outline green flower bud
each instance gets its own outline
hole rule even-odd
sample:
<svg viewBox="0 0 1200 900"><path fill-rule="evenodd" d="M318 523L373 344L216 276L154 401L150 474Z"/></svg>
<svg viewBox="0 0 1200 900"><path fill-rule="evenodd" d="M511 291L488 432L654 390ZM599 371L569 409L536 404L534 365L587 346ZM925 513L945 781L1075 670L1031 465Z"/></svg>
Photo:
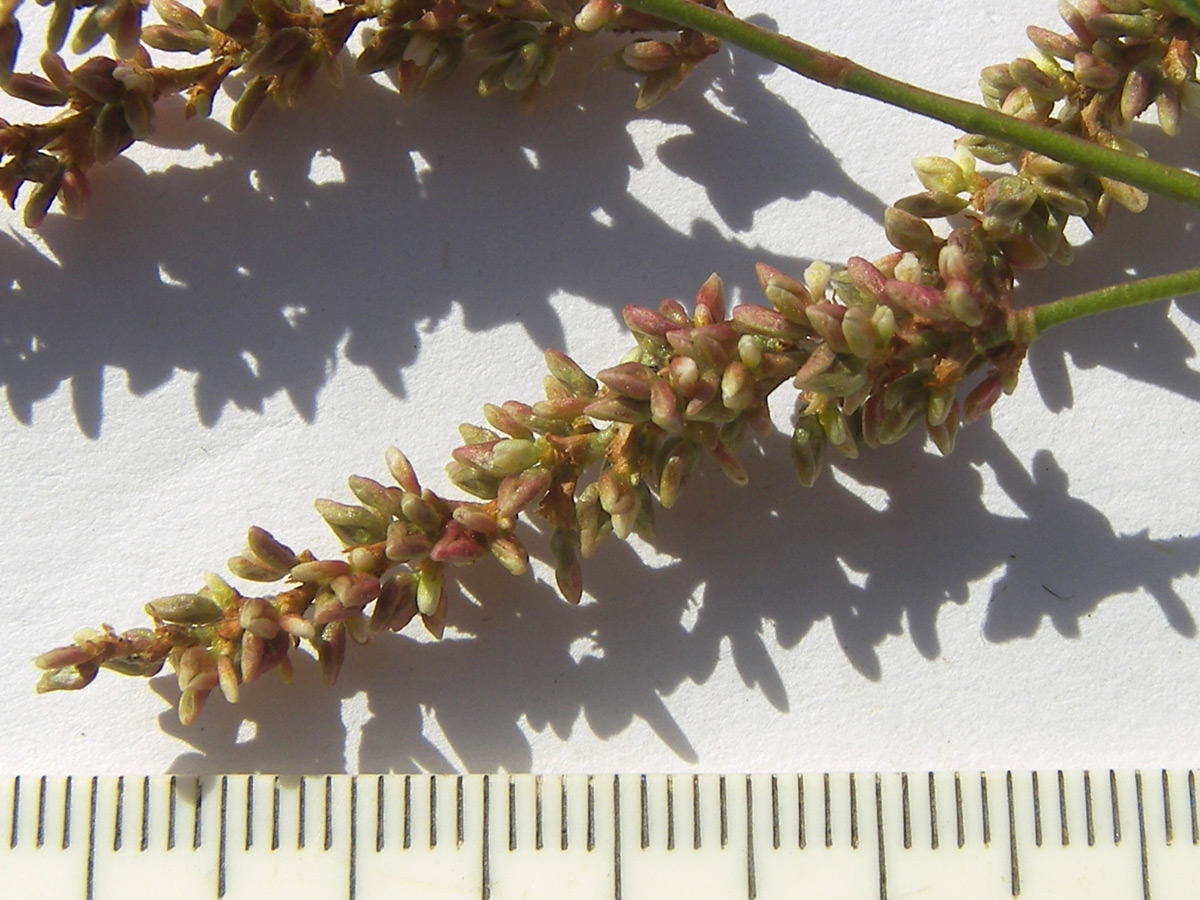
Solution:
<svg viewBox="0 0 1200 900"><path fill-rule="evenodd" d="M207 597L195 594L180 594L157 599L146 604L145 609L148 615L158 620L184 625L210 625L223 617L223 610L215 601Z"/></svg>

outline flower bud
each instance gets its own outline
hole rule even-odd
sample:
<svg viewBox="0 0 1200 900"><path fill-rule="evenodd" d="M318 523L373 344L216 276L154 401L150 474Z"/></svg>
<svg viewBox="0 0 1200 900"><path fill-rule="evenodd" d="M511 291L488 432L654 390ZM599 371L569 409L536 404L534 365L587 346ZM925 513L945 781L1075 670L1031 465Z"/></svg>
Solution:
<svg viewBox="0 0 1200 900"><path fill-rule="evenodd" d="M314 583L318 584L327 583L336 578L350 573L351 568L346 562L339 560L317 560L299 563L290 570L289 577L292 581L300 583Z"/></svg>
<svg viewBox="0 0 1200 900"><path fill-rule="evenodd" d="M582 571L577 554L579 542L577 533L561 529L555 529L550 538L550 547L554 560L556 582L561 594L570 605L578 605L582 596Z"/></svg>
<svg viewBox="0 0 1200 900"><path fill-rule="evenodd" d="M727 366L722 374L721 385L722 402L727 409L741 411L750 407L755 402L755 383L748 373L744 365L739 361L734 361Z"/></svg>
<svg viewBox="0 0 1200 900"><path fill-rule="evenodd" d="M239 624L242 629L252 632L265 640L269 640L275 637L280 631L277 612L270 602L262 598L249 598L243 603L239 613Z"/></svg>
<svg viewBox="0 0 1200 900"><path fill-rule="evenodd" d="M809 306L806 310L806 315L813 328L827 345L834 351L838 353L849 353L850 349L842 332L841 324L846 312L846 307L830 302L821 302Z"/></svg>
<svg viewBox="0 0 1200 900"><path fill-rule="evenodd" d="M933 321L943 321L952 319L954 315L944 292L932 286L916 284L897 280L889 280L885 287L885 299L892 307L915 316Z"/></svg>
<svg viewBox="0 0 1200 900"><path fill-rule="evenodd" d="M770 338L798 343L808 338L811 333L804 323L790 319L781 312L751 304L741 304L733 309L732 319L738 332L758 334ZM805 310L812 307L805 305Z"/></svg>
<svg viewBox="0 0 1200 900"><path fill-rule="evenodd" d="M399 630L416 614L415 589L412 576L408 573L402 573L385 581L375 603L369 623L369 630L376 633L388 630Z"/></svg>
<svg viewBox="0 0 1200 900"><path fill-rule="evenodd" d="M441 536L432 547L429 558L435 562L458 566L471 562L483 555L485 548L474 536L457 521L452 520L445 525Z"/></svg>
<svg viewBox="0 0 1200 900"><path fill-rule="evenodd" d="M623 308L623 318L630 330L637 334L641 334L656 338L665 339L668 333L680 327L657 312L641 307L629 305Z"/></svg>
<svg viewBox="0 0 1200 900"><path fill-rule="evenodd" d="M648 400L651 395L651 385L659 379L652 368L637 362L629 362L602 370L597 375L599 381L620 395L636 400Z"/></svg>
<svg viewBox="0 0 1200 900"><path fill-rule="evenodd" d="M182 625L209 625L222 618L223 610L216 602L207 597L196 594L180 594L157 599L146 604L145 609L146 613L155 619Z"/></svg>
<svg viewBox="0 0 1200 900"><path fill-rule="evenodd" d="M884 221L886 237L891 244L901 250L922 253L929 249L935 239L934 233L928 223L918 217L892 206L885 210Z"/></svg>
<svg viewBox="0 0 1200 900"><path fill-rule="evenodd" d="M336 681L341 670L345 656L347 631L343 622L334 622L325 626L319 639L316 643L318 655L318 668L322 682L327 686L332 686Z"/></svg>
<svg viewBox="0 0 1200 900"><path fill-rule="evenodd" d="M825 432L815 415L806 412L798 416L791 439L790 448L793 465L800 483L805 487L812 487L819 475L823 464L824 452L827 441Z"/></svg>
<svg viewBox="0 0 1200 900"><path fill-rule="evenodd" d="M225 655L220 655L217 660L218 685L227 702L236 703L240 700L240 675L231 658Z"/></svg>
<svg viewBox="0 0 1200 900"><path fill-rule="evenodd" d="M1071 39L1039 26L1029 26L1026 30L1027 35L1032 43L1043 53L1048 56L1066 60L1071 60L1080 49L1079 45Z"/></svg>
<svg viewBox="0 0 1200 900"><path fill-rule="evenodd" d="M584 415L596 420L638 424L649 421L651 417L649 406L646 402L619 396L606 396L589 403L583 411Z"/></svg>
<svg viewBox="0 0 1200 900"><path fill-rule="evenodd" d="M961 211L969 205L968 199L955 194L944 193L924 192L902 198L894 203L894 207L903 212L921 219L941 218L953 215Z"/></svg>
<svg viewBox="0 0 1200 900"><path fill-rule="evenodd" d="M508 533L495 536L488 541L488 549L501 565L513 575L524 575L528 570L528 552L518 538Z"/></svg>
<svg viewBox="0 0 1200 900"><path fill-rule="evenodd" d="M613 16L616 4L614 0L588 0L576 15L574 21L574 25L580 32L587 33L593 32L605 27Z"/></svg>
<svg viewBox="0 0 1200 900"><path fill-rule="evenodd" d="M931 156L924 156L913 159L912 164L918 178L927 190L936 194L957 194L969 189L968 181L962 169L956 161L947 157Z"/></svg>
<svg viewBox="0 0 1200 900"><path fill-rule="evenodd" d="M723 321L726 315L725 295L723 282L717 274L713 272L699 290L695 299L695 325L700 326Z"/></svg>
<svg viewBox="0 0 1200 900"><path fill-rule="evenodd" d="M484 415L489 424L496 430L514 438L523 439L533 439L533 433L525 424L514 416L510 410L487 403L483 408Z"/></svg>
<svg viewBox="0 0 1200 900"><path fill-rule="evenodd" d="M205 32L191 30L175 25L148 25L142 30L141 39L149 47L167 52L184 52L194 54L202 53L210 49L211 44L209 36Z"/></svg>
<svg viewBox="0 0 1200 900"><path fill-rule="evenodd" d="M842 333L850 350L855 356L865 359L873 356L880 346L879 336L876 331L872 315L865 308L856 306L848 309L842 321Z"/></svg>
<svg viewBox="0 0 1200 900"><path fill-rule="evenodd" d="M671 44L658 40L638 40L626 45L621 52L620 57L622 63L631 70L646 73L654 72L674 66L677 60L675 49Z"/></svg>
<svg viewBox="0 0 1200 900"><path fill-rule="evenodd" d="M1046 73L1032 60L1025 58L1018 58L1009 65L1010 74L1015 82L1026 89L1036 99L1040 101L1052 102L1056 101L1064 96L1065 90L1059 80Z"/></svg>
<svg viewBox="0 0 1200 900"><path fill-rule="evenodd" d="M230 127L236 134L245 130L254 116L265 100L271 81L270 77L258 76L249 81L231 111Z"/></svg>
<svg viewBox="0 0 1200 900"><path fill-rule="evenodd" d="M344 504L326 499L318 499L313 503L316 510L341 542L347 545L355 545L376 543L384 539L385 524L378 514L361 506Z"/></svg>
<svg viewBox="0 0 1200 900"><path fill-rule="evenodd" d="M552 476L549 470L538 467L534 467L504 479L500 483L497 495L497 513L504 518L512 518L533 504L540 502L552 485Z"/></svg>
<svg viewBox="0 0 1200 900"><path fill-rule="evenodd" d="M573 395L583 397L593 397L598 389L598 383L567 355L557 350L550 349L545 352L544 356L547 367L551 375L565 386Z"/></svg>
<svg viewBox="0 0 1200 900"><path fill-rule="evenodd" d="M98 671L98 665L93 662L87 662L74 666L69 666L44 672L35 687L38 694L64 690L79 690L85 687L93 681Z"/></svg>
<svg viewBox="0 0 1200 900"><path fill-rule="evenodd" d="M963 418L968 423L976 421L983 417L997 401L1003 392L1001 378L994 372L986 376L968 395L964 403Z"/></svg>
<svg viewBox="0 0 1200 900"><path fill-rule="evenodd" d="M335 579L330 586L341 605L348 609L357 610L376 599L380 590L380 583L373 575L363 572L357 572Z"/></svg>
<svg viewBox="0 0 1200 900"><path fill-rule="evenodd" d="M254 525L248 530L247 539L248 548L255 558L268 567L279 572L280 577L285 574L297 564L298 560L294 552L288 547L279 542L267 531Z"/></svg>
<svg viewBox="0 0 1200 900"><path fill-rule="evenodd" d="M954 317L966 325L973 328L979 326L984 320L984 309L973 293L969 283L959 280L954 280L947 283L945 295Z"/></svg>
<svg viewBox="0 0 1200 900"><path fill-rule="evenodd" d="M500 480L481 471L473 466L456 461L452 461L444 467L451 482L461 489L481 499L495 499Z"/></svg>

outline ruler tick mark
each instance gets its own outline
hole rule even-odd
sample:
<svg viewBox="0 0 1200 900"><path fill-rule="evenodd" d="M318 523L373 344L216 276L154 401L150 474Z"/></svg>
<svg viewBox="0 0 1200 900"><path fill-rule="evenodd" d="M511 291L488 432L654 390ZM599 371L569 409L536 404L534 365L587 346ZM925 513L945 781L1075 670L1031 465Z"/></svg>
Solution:
<svg viewBox="0 0 1200 900"><path fill-rule="evenodd" d="M139 851L143 852L147 850L149 839L149 813L150 791L150 780L149 776L144 776L142 781L141 808L141 817L140 840Z"/></svg>
<svg viewBox="0 0 1200 900"><path fill-rule="evenodd" d="M514 780L510 774L508 781L508 848L510 852L515 851L517 847L516 806L516 785Z"/></svg>
<svg viewBox="0 0 1200 900"><path fill-rule="evenodd" d="M87 857L86 870L86 900L93 900L95 883L95 850L96 844L95 840L98 784L98 777L92 777L90 787L88 822Z"/></svg>
<svg viewBox="0 0 1200 900"><path fill-rule="evenodd" d="M16 848L18 841L19 813L20 783L20 776L15 776L13 780L13 793L10 826L10 849Z"/></svg>
<svg viewBox="0 0 1200 900"><path fill-rule="evenodd" d="M349 849L348 878L348 900L356 900L357 878L357 825L358 785L357 776L352 775L350 781Z"/></svg>
<svg viewBox="0 0 1200 900"><path fill-rule="evenodd" d="M385 778L381 774L377 779L376 802L376 837L375 846L376 854L384 850L386 829L385 824Z"/></svg>
<svg viewBox="0 0 1200 900"><path fill-rule="evenodd" d="M823 777L824 795L824 805L825 847L830 848L833 842L832 837L832 820L830 775L827 772Z"/></svg>
<svg viewBox="0 0 1200 900"><path fill-rule="evenodd" d="M1031 783L1035 837L1035 847L1041 847L1043 843L1043 834L1039 785L1039 777L1037 771L1034 771L1031 776Z"/></svg>
<svg viewBox="0 0 1200 900"><path fill-rule="evenodd" d="M463 778L461 775L456 778L456 846L461 847L464 839L464 783Z"/></svg>
<svg viewBox="0 0 1200 900"><path fill-rule="evenodd" d="M1059 802L1059 814L1061 833L1061 846L1066 847L1070 845L1067 807L1065 785L1065 776L1061 768L1057 773L1058 792Z"/></svg>
<svg viewBox="0 0 1200 900"><path fill-rule="evenodd" d="M1006 788L1006 797L1009 838L1011 891L1014 898L1020 895L1020 878L1015 816L1013 776L1011 770L1006 772L1005 782ZM1040 820L1035 826L1039 836L1037 842L1040 847ZM1035 820L1037 815L1035 802Z"/></svg>
<svg viewBox="0 0 1200 900"><path fill-rule="evenodd" d="M675 849L675 818L673 776L669 775L666 778L666 788L667 794L666 801L667 823L667 849L670 851Z"/></svg>
<svg viewBox="0 0 1200 900"><path fill-rule="evenodd" d="M429 784L429 805L430 811L429 834L429 845L430 849L436 848L438 839L437 826L437 777L431 774Z"/></svg>
<svg viewBox="0 0 1200 900"><path fill-rule="evenodd" d="M70 842L70 822L72 787L72 779L69 775L65 781L65 790L63 808L63 823L61 839L61 849L65 850L69 848Z"/></svg>
<svg viewBox="0 0 1200 900"><path fill-rule="evenodd" d="M586 835L586 848L589 853L595 849L595 802L593 776L588 775L586 784L587 790L586 813L587 820Z"/></svg>
<svg viewBox="0 0 1200 900"><path fill-rule="evenodd" d="M902 813L902 823L903 845L906 850L912 848L912 839L910 809L909 781L907 773L902 773L901 778Z"/></svg>
<svg viewBox="0 0 1200 900"><path fill-rule="evenodd" d="M114 853L120 850L122 845L123 808L124 794L124 777L118 777L116 791L116 801L114 823L113 846Z"/></svg>
<svg viewBox="0 0 1200 900"><path fill-rule="evenodd" d="M804 775L798 775L797 780L798 798L797 802L798 814L798 847L802 850L806 848L805 796L804 781Z"/></svg>
<svg viewBox="0 0 1200 900"><path fill-rule="evenodd" d="M1109 770L1109 780L1111 799L1111 806L1113 825L1113 844L1118 846L1121 842L1121 826L1118 797L1118 786L1115 771Z"/></svg>
<svg viewBox="0 0 1200 900"><path fill-rule="evenodd" d="M754 835L753 784L751 776L747 775L745 780L746 800L747 834L747 884L749 900L756 900L757 893L754 846Z"/></svg>
<svg viewBox="0 0 1200 900"><path fill-rule="evenodd" d="M879 894L880 900L887 900L887 877L885 847L882 790L882 779L877 773L875 779L875 807L878 867L879 881ZM902 783L904 810L904 829L906 835L911 836L908 821L908 808L907 777L902 775ZM905 848L912 846L909 840Z"/></svg>
<svg viewBox="0 0 1200 900"><path fill-rule="evenodd" d="M568 850L569 845L568 810L568 797L566 776L560 777L560 827L561 831L560 842L560 849L564 851Z"/></svg>
<svg viewBox="0 0 1200 900"><path fill-rule="evenodd" d="M850 827L850 841L852 849L857 849L859 845L859 837L857 807L857 800L856 777L854 773L850 773L849 777Z"/></svg>
<svg viewBox="0 0 1200 900"><path fill-rule="evenodd" d="M220 781L219 806L218 855L218 881L217 894L218 898L222 898L226 895L227 853L227 804L228 780L227 776L222 776Z"/></svg>
<svg viewBox="0 0 1200 900"><path fill-rule="evenodd" d="M727 803L726 776L722 775L718 779L719 789L719 793L720 847L725 848L728 843L728 826Z"/></svg>
<svg viewBox="0 0 1200 900"><path fill-rule="evenodd" d="M930 842L932 850L937 850L939 846L938 825L938 815L937 811L935 777L932 771L928 773L928 786L930 821Z"/></svg>
<svg viewBox="0 0 1200 900"><path fill-rule="evenodd" d="M270 849L273 851L278 851L280 844L280 802L281 798L280 785L280 778L278 775L273 777L272 790L272 810L271 819L272 825Z"/></svg>
<svg viewBox="0 0 1200 900"><path fill-rule="evenodd" d="M1135 790L1140 850L1143 894L1143 900L1150 900L1151 896L1144 810L1142 775L1139 769L1135 774Z"/></svg>
<svg viewBox="0 0 1200 900"><path fill-rule="evenodd" d="M964 845L965 841L964 813L963 804L961 778L960 773L954 772L954 779L955 804L956 814L957 836L957 844L960 850Z"/></svg>
<svg viewBox="0 0 1200 900"><path fill-rule="evenodd" d="M302 776L299 783L298 802L297 848L301 850L305 848L306 840L306 821L307 779Z"/></svg>
<svg viewBox="0 0 1200 900"><path fill-rule="evenodd" d="M543 779L541 775L537 775L534 779L535 799L535 850L543 850Z"/></svg>
<svg viewBox="0 0 1200 900"><path fill-rule="evenodd" d="M35 846L40 849L44 844L45 836L45 809L47 785L47 777L41 776L39 784Z"/></svg>
<svg viewBox="0 0 1200 900"><path fill-rule="evenodd" d="M246 799L245 822L245 842L244 847L247 851L252 848L254 839L253 832L254 788L254 775L248 775L246 782Z"/></svg>
<svg viewBox="0 0 1200 900"><path fill-rule="evenodd" d="M649 821L647 776L643 773L640 777L640 845L643 850L647 849L649 845Z"/></svg>
<svg viewBox="0 0 1200 900"><path fill-rule="evenodd" d="M778 850L781 844L780 839L779 793L778 792L778 781L776 776L772 774L771 779L772 829L772 845L774 850Z"/></svg>
<svg viewBox="0 0 1200 900"><path fill-rule="evenodd" d="M332 777L327 775L325 778L324 789L324 833L323 848L326 852L332 848L332 833L333 829L332 808Z"/></svg>
<svg viewBox="0 0 1200 900"><path fill-rule="evenodd" d="M1173 843L1173 826L1170 795L1168 776L1166 769L1163 769L1161 774L1164 815L1165 844L1169 846Z"/></svg>
<svg viewBox="0 0 1200 900"><path fill-rule="evenodd" d="M990 846L991 840L991 831L989 810L988 787L987 779L985 774L980 773L980 790L982 814L983 840L985 847Z"/></svg>
<svg viewBox="0 0 1200 900"><path fill-rule="evenodd" d="M490 816L490 778L487 774L482 777L482 808L481 893L482 900L489 900L491 895L490 874L489 838ZM459 786L460 814L462 810L462 789L463 779L459 775L458 782Z"/></svg>
<svg viewBox="0 0 1200 900"><path fill-rule="evenodd" d="M700 788L698 776L693 776L692 783L693 805L693 848L699 850L702 845L700 800Z"/></svg>
<svg viewBox="0 0 1200 900"><path fill-rule="evenodd" d="M614 775L613 782L613 823L614 845L614 900L622 900L622 861L620 787L620 775Z"/></svg>
<svg viewBox="0 0 1200 900"><path fill-rule="evenodd" d="M1198 818L1195 773L1194 771L1189 771L1188 776L1188 786L1192 836L1193 845L1200 844L1200 818Z"/></svg>
<svg viewBox="0 0 1200 900"><path fill-rule="evenodd" d="M193 840L193 849L197 849L201 846L202 836L202 807L203 799L200 779L196 778L193 783L194 799Z"/></svg>
<svg viewBox="0 0 1200 900"><path fill-rule="evenodd" d="M1089 847L1094 846L1095 842L1094 817L1090 771L1084 770L1084 787L1085 813L1087 844Z"/></svg>
<svg viewBox="0 0 1200 900"><path fill-rule="evenodd" d="M171 776L169 780L168 795L168 819L167 850L169 851L174 849L176 841L176 822L177 800L177 781L176 776Z"/></svg>
<svg viewBox="0 0 1200 900"><path fill-rule="evenodd" d="M402 848L406 850L411 848L411 836L412 814L411 791L412 786L410 775L405 775L404 779L403 798L403 817L402 840Z"/></svg>

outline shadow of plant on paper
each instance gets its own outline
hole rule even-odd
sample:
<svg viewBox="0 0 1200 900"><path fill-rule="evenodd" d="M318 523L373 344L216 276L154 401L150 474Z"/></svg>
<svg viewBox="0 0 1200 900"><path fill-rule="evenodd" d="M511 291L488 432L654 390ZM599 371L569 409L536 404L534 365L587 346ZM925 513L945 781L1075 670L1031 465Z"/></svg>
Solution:
<svg viewBox="0 0 1200 900"><path fill-rule="evenodd" d="M540 347L563 346L563 330L548 300L563 291L613 309L696 285L715 267L728 274L731 288L757 293L752 266L764 253L730 238L755 210L780 198L839 191L876 219L883 205L853 185L801 118L760 83L767 64L722 54L668 102L648 113L636 113L629 78L603 70L603 55L586 48L563 61L556 80L532 107L474 96L468 77L460 77L405 106L392 89L365 78L351 78L341 91L325 87L295 114L266 110L247 133L235 135L213 120L178 122L166 111L154 140L161 149L187 151L195 169L176 164L148 174L123 157L97 173L93 209L83 222L51 215L39 233L53 259L9 235L0 236L0 377L13 418L29 424L34 405L68 383L79 429L95 438L103 425L103 373L108 366L126 373L131 394L143 395L182 373L194 373L196 416L211 427L228 407L261 411L265 400L282 391L305 421L316 415L317 397L339 359L368 368L389 391L404 396L404 372L416 358L420 322L437 322L459 305L472 332L518 322ZM729 183L715 209L663 207L630 195L632 174L652 164L657 133L705 135L706 153L683 153L675 180L682 194ZM806 163L767 176L756 167L730 174L726 160L751 157L763 141L786 146ZM767 258L797 270L804 262Z"/></svg>

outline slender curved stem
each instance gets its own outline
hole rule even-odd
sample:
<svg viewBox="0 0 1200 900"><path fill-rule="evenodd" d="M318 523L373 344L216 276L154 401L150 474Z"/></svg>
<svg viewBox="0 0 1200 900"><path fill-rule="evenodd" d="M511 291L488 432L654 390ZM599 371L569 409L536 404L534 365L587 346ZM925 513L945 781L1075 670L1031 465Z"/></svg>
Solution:
<svg viewBox="0 0 1200 900"><path fill-rule="evenodd" d="M1140 279L1064 298L1032 307L1024 311L1032 321L1035 335L1039 335L1055 325L1103 312L1200 293L1200 267L1171 274Z"/></svg>
<svg viewBox="0 0 1200 900"><path fill-rule="evenodd" d="M1200 209L1200 176L1165 164L1115 151L1076 137L999 113L985 107L931 92L877 73L849 60L764 29L689 0L622 0L623 5L707 34L743 48L827 86L865 96L960 128L970 133L985 135L1090 171Z"/></svg>

